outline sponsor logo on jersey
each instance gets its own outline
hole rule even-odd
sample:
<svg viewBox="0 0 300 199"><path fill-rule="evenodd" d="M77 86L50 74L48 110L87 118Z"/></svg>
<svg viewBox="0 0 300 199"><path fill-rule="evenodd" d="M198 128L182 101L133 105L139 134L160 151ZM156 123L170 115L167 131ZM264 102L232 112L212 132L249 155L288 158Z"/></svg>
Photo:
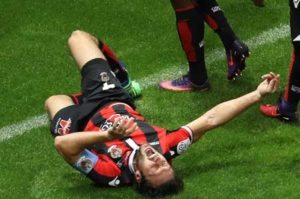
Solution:
<svg viewBox="0 0 300 199"><path fill-rule="evenodd" d="M69 134L70 132L71 122L72 124L71 118L70 118L67 120L60 119L59 122L59 127L57 131L58 134L61 135Z"/></svg>
<svg viewBox="0 0 300 199"><path fill-rule="evenodd" d="M122 154L122 149L117 147L117 145L112 145L114 146L109 147L108 152L113 159L120 158Z"/></svg>
<svg viewBox="0 0 300 199"><path fill-rule="evenodd" d="M298 7L300 0L293 0L293 1L295 8L299 8Z"/></svg>
<svg viewBox="0 0 300 199"><path fill-rule="evenodd" d="M190 139L185 139L187 140L184 140L180 142L179 143L177 146L177 153L180 154L181 154L186 151L189 146L191 143Z"/></svg>
<svg viewBox="0 0 300 199"><path fill-rule="evenodd" d="M114 187L119 185L120 184L120 180L118 178L118 176L116 177L111 181L108 183L110 186L114 186Z"/></svg>
<svg viewBox="0 0 300 199"><path fill-rule="evenodd" d="M114 121L118 119L119 117L120 119L119 121L124 118L128 118L129 120L129 116L126 115L114 114L112 115L100 126L100 130L104 131L107 130L113 126Z"/></svg>

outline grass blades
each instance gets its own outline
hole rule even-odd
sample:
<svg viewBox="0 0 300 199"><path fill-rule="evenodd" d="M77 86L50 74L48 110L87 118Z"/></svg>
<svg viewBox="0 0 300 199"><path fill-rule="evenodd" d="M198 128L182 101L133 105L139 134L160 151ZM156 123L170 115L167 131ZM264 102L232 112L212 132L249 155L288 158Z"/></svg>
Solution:
<svg viewBox="0 0 300 199"><path fill-rule="evenodd" d="M165 91L158 88L158 77L177 77L178 73L184 73L187 69L186 60L180 46L175 28L175 18L169 1L131 0L105 0L101 1L83 0L48 0L44 1L30 0L0 0L0 72L1 76L0 99L0 127L6 127L23 121L29 118L45 114L43 102L50 95L78 92L80 77L67 47L67 39L73 30L80 29L93 33L108 43L117 54L129 67L130 75L144 84L143 97L137 101L138 109L153 124L173 129L194 119L216 104L239 96L254 89L260 80L260 76L266 72L273 71L281 74L283 90L287 76L292 48L289 33L274 42L270 39L262 45L254 42L243 77L231 83L226 78L226 65L225 58L216 57L206 63L212 90L205 93L190 92L186 93L177 93ZM229 123L209 133L199 142L191 146L187 152L174 161L175 170L184 178L185 191L179 195L170 198L198 199L213 198L256 198L289 198L300 198L300 170L299 127L287 125L278 121L266 118L259 113L257 104ZM41 125L22 134L0 142L0 198L141 198L130 188L99 188L64 162L54 149L48 126ZM259 36L265 31L289 24L289 11L288 2L280 0L266 1L266 8L257 8L253 6L252 1L218 0L234 30L241 39L246 41ZM222 47L220 40L210 28L206 27L205 42L206 58ZM266 98L263 102L276 103L279 92Z"/></svg>

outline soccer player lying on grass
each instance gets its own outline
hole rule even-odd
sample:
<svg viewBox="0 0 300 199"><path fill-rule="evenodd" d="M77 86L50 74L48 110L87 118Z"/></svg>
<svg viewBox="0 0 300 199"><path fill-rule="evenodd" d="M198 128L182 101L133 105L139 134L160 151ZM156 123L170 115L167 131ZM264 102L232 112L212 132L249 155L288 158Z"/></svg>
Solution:
<svg viewBox="0 0 300 199"><path fill-rule="evenodd" d="M175 194L183 189L183 184L181 179L177 177L171 165L172 159L184 152L190 144L200 139L206 132L219 126L229 121L253 104L261 100L265 95L275 92L279 83L279 76L272 73L262 76L263 80L255 90L241 97L219 104L195 120L172 131L149 124L141 114L136 111L131 97L121 85L117 77L112 71L106 57L98 47L99 41L91 35L82 31L74 31L69 39L69 46L82 74L81 94L72 96L62 95L51 96L46 100L45 105L51 120L51 132L55 138L55 146L58 151L68 163L99 185L109 186L135 185L139 193L152 196L163 196L169 194Z"/></svg>

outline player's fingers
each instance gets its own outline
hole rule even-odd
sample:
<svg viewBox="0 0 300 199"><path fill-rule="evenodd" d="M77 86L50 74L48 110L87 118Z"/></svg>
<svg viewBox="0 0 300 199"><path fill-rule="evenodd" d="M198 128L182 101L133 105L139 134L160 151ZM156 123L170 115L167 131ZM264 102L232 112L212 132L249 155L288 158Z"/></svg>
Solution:
<svg viewBox="0 0 300 199"><path fill-rule="evenodd" d="M137 128L137 124L135 121L126 131L126 135L128 135L134 132Z"/></svg>
<svg viewBox="0 0 300 199"><path fill-rule="evenodd" d="M114 121L112 128L114 130L115 130L119 127L120 119L122 118L116 118Z"/></svg>
<svg viewBox="0 0 300 199"><path fill-rule="evenodd" d="M268 79L272 78L272 75L270 74L265 74L260 77L263 79Z"/></svg>
<svg viewBox="0 0 300 199"><path fill-rule="evenodd" d="M132 117L128 118L127 117L125 121L124 122L124 126L123 124L124 129L128 129L132 124L134 120L134 118Z"/></svg>
<svg viewBox="0 0 300 199"><path fill-rule="evenodd" d="M277 83L277 79L273 78L275 79L273 79L269 82L270 92L273 93L277 90L277 85L276 87Z"/></svg>

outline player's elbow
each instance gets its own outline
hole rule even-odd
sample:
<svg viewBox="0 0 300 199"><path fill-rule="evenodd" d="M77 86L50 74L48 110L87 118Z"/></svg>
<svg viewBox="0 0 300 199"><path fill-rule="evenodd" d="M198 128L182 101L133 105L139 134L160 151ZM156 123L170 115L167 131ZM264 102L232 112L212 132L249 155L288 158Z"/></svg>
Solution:
<svg viewBox="0 0 300 199"><path fill-rule="evenodd" d="M54 141L54 145L56 149L60 154L66 158L70 157L74 155L72 150L72 146L69 143L68 138L67 140L65 136L57 136Z"/></svg>
<svg viewBox="0 0 300 199"><path fill-rule="evenodd" d="M66 135L64 136L59 136L55 137L54 144L55 147L57 151L68 163L72 164L77 160L78 156L78 154L82 151L74 150L74 146L71 144L69 139L65 137L67 136Z"/></svg>

